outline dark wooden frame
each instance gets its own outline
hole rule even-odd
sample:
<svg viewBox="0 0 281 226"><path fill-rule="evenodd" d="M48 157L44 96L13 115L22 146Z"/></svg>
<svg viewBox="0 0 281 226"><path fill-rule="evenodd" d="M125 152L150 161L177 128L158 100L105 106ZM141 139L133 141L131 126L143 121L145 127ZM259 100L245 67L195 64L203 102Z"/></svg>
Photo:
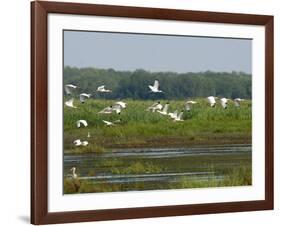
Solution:
<svg viewBox="0 0 281 226"><path fill-rule="evenodd" d="M148 8L101 5L37 1L31 3L31 223L36 224L44 224L74 222L95 221L121 219L141 218L185 215L230 212L242 211L265 210L273 209L273 96L273 16L240 14L210 12L168 9ZM134 18L160 19L164 20L187 21L238 24L260 25L265 26L265 130L265 142L266 146L265 151L265 200L219 203L165 206L99 210L64 212L59 212L53 213L48 212L48 173L47 168L48 164L47 160L48 152L48 117L47 112L48 106L47 79L48 81L47 66L47 17L48 13L108 16Z"/></svg>

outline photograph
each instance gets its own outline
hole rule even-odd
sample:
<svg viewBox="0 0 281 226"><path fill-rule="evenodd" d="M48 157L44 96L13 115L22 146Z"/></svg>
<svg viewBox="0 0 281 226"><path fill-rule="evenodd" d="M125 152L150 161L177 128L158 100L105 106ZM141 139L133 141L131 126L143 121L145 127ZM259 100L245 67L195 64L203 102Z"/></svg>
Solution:
<svg viewBox="0 0 281 226"><path fill-rule="evenodd" d="M172 189L191 189L238 186L252 186L252 39L171 35L72 30L63 30L63 165L63 194L119 192Z"/></svg>
<svg viewBox="0 0 281 226"><path fill-rule="evenodd" d="M25 139L30 145L30 222L35 225L130 219L170 217L173 222L176 216L197 215L269 210L274 210L274 15L268 12L260 13L240 10L208 9L165 5L119 5L64 2L33 1L30 5L31 16L30 25L30 86L21 86L30 88L30 139Z"/></svg>

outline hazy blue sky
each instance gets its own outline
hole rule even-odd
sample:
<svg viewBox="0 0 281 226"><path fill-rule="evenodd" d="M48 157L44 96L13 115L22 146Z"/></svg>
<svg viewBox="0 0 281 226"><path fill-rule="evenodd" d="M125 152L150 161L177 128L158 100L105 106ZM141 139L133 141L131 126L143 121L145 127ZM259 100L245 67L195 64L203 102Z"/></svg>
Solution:
<svg viewBox="0 0 281 226"><path fill-rule="evenodd" d="M251 40L237 39L189 37L185 36L174 36L130 34L95 32L69 31L64 31L64 66L105 68L112 68L116 70L129 70L142 69L150 71L196 72L209 70L218 72L225 71L229 72L234 71L241 71L251 73L251 60L252 44Z"/></svg>

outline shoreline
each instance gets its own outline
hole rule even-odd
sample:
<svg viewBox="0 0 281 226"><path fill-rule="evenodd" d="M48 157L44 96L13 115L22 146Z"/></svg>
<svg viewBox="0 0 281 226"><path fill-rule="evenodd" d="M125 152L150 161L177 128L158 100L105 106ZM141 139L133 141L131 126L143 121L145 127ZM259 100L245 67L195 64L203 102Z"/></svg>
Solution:
<svg viewBox="0 0 281 226"><path fill-rule="evenodd" d="M126 143L120 144L114 143L108 144L104 146L102 151L90 146L86 147L64 150L64 154L72 154L101 153L115 149L120 149L143 148L181 148L204 147L209 146L213 147L234 146L252 146L252 140L243 138L243 140L240 136L240 139L236 138L237 139L220 139L220 142L218 142L218 139L206 140L200 140L202 141L195 140L189 141L191 140L185 140L185 142L180 141L179 143L180 139L168 139L166 138L164 144L162 139L147 140L143 142L133 143Z"/></svg>

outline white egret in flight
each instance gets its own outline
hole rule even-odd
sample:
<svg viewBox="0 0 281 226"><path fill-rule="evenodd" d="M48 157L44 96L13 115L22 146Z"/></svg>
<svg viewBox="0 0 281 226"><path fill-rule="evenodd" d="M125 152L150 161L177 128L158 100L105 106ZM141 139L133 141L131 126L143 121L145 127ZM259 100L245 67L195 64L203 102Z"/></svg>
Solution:
<svg viewBox="0 0 281 226"><path fill-rule="evenodd" d="M114 103L116 104L114 105L119 105L123 108L121 109L125 109L127 104L125 102L119 101Z"/></svg>
<svg viewBox="0 0 281 226"><path fill-rule="evenodd" d="M150 88L151 92L156 93L160 93L164 91L160 90L159 89L159 81L157 80L155 80L154 83L153 87L152 85L147 86Z"/></svg>
<svg viewBox="0 0 281 226"><path fill-rule="evenodd" d="M121 105L115 103L112 107L112 111L114 111L118 114L120 114L122 110L123 109Z"/></svg>
<svg viewBox="0 0 281 226"><path fill-rule="evenodd" d="M220 100L221 104L224 109L227 109L229 99L225 98L221 98Z"/></svg>
<svg viewBox="0 0 281 226"><path fill-rule="evenodd" d="M191 106L194 104L198 104L197 103L196 101L186 101L185 105L185 109L186 111L190 111L191 110Z"/></svg>
<svg viewBox="0 0 281 226"><path fill-rule="evenodd" d="M65 87L65 91L67 95L71 95L73 91L73 90L77 88L78 87L72 84L66 84Z"/></svg>
<svg viewBox="0 0 281 226"><path fill-rule="evenodd" d="M77 127L80 128L82 124L84 127L85 127L89 126L88 125L87 121L85 120L78 120L76 123Z"/></svg>
<svg viewBox="0 0 281 226"><path fill-rule="evenodd" d="M240 98L235 98L234 101L234 103L236 107L240 107L240 103L245 100Z"/></svg>
<svg viewBox="0 0 281 226"><path fill-rule="evenodd" d="M103 86L99 86L96 91L99 92L106 93L113 92L111 90L107 89L105 89L105 85L101 85Z"/></svg>
<svg viewBox="0 0 281 226"><path fill-rule="evenodd" d="M77 108L77 107L73 105L74 99L75 98L71 98L71 99L65 102L65 105L72 108Z"/></svg>
<svg viewBox="0 0 281 226"><path fill-rule="evenodd" d="M215 101L216 97L212 96L208 96L210 97L207 97L207 100L211 107L215 107L216 103L216 99Z"/></svg>
<svg viewBox="0 0 281 226"><path fill-rule="evenodd" d="M105 108L99 112L97 113L102 114L110 114L114 111L113 110L112 106L110 106Z"/></svg>
<svg viewBox="0 0 281 226"><path fill-rule="evenodd" d="M121 119L117 120L113 122L107 121L105 120L101 120L108 126L116 126L116 122L117 123L121 122Z"/></svg>
<svg viewBox="0 0 281 226"><path fill-rule="evenodd" d="M173 119L177 118L178 112L178 110L176 110L172 113L167 114Z"/></svg>
<svg viewBox="0 0 281 226"><path fill-rule="evenodd" d="M114 112L114 111L118 114L120 114L122 110L122 109L121 105L117 104L112 105L114 106L110 106L105 108L99 112L97 113L102 114L110 114Z"/></svg>
<svg viewBox="0 0 281 226"><path fill-rule="evenodd" d="M163 115L168 115L169 102L168 104L167 102L164 106L163 110L157 110L157 112Z"/></svg>
<svg viewBox="0 0 281 226"><path fill-rule="evenodd" d="M153 104L149 107L148 106L147 111L151 111L150 110L153 112L155 112L157 110L162 110L163 107L161 103L160 102L159 100L158 102Z"/></svg>
<svg viewBox="0 0 281 226"><path fill-rule="evenodd" d="M89 99L91 96L91 94L83 93L79 95L79 98L81 103L85 103L86 99Z"/></svg>
<svg viewBox="0 0 281 226"><path fill-rule="evenodd" d="M183 121L185 121L182 119L183 115L183 111L181 111L174 120L174 122Z"/></svg>

